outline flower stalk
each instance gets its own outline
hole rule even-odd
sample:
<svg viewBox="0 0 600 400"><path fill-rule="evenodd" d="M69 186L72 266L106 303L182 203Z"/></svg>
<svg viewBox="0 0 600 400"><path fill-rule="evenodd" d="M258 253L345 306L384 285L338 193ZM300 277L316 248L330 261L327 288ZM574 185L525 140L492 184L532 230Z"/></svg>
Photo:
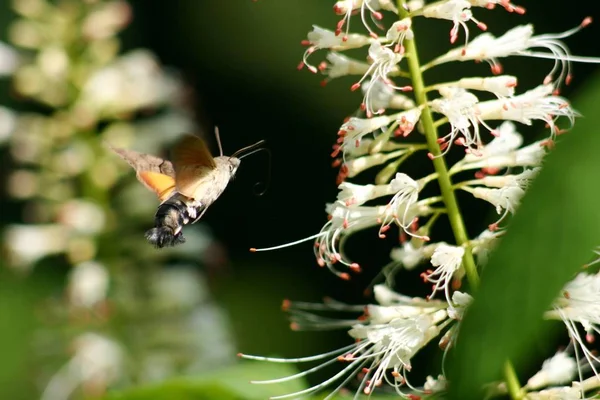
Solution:
<svg viewBox="0 0 600 400"><path fill-rule="evenodd" d="M425 136L431 157L437 176L438 182L453 233L458 244L465 247L463 259L463 264L468 282L473 292L477 290L480 280L472 250L460 208L457 202L452 181L444 158L440 156L442 152L438 140L437 126L434 122L431 110L428 105L427 90L423 78L423 70L420 64L415 38L404 41L408 53L407 62L411 77L416 104L422 108L421 119ZM507 359L504 369L504 373L507 386L511 398L516 400L522 398L522 392L516 372L511 362ZM398 0L399 18L407 18L409 14L405 7L405 0Z"/></svg>
<svg viewBox="0 0 600 400"><path fill-rule="evenodd" d="M441 192L453 233L458 245L465 246L465 254L463 260L463 264L468 281L472 289L476 290L479 284L479 277L476 264L469 244L469 240L458 202L457 202L449 172L444 158L440 157L441 151L438 141L437 129L434 123L432 112L428 104L428 100L421 67L419 60L415 39L405 41L406 51L410 55L406 57L411 77L414 95L417 105L422 108L421 119L429 150L436 173ZM405 0L398 0L399 18L406 18L410 14L405 10Z"/></svg>

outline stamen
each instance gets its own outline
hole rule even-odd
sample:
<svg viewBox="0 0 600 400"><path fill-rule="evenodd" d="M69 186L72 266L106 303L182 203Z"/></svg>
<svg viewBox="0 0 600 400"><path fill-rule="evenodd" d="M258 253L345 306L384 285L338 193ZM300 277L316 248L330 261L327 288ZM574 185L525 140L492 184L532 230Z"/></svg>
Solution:
<svg viewBox="0 0 600 400"><path fill-rule="evenodd" d="M326 235L326 232L320 232L320 233L301 239L288 243L276 246L265 248L250 248L249 251L254 252L268 251L275 250L292 246L305 242L317 239L318 238Z"/></svg>

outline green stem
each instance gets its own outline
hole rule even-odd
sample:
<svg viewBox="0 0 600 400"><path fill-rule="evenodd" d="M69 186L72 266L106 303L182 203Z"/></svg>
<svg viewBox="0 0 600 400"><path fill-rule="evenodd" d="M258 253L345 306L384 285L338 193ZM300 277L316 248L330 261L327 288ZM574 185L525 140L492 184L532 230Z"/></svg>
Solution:
<svg viewBox="0 0 600 400"><path fill-rule="evenodd" d="M460 209L455 195L451 178L445 160L441 155L441 150L437 141L438 137L437 130L428 101L426 88L423 78L423 71L420 64L415 39L405 41L406 52L411 56L406 58L411 76L414 95L418 106L422 108L421 120L430 153L435 170L438 175L438 180L442 197L447 209L447 213L457 244L465 247L463 262L467 279L473 291L478 289L480 280L473 254ZM505 364L504 373L507 386L511 398L515 400L523 398L522 390L513 366L508 359ZM405 0L398 0L399 18L410 17L405 7Z"/></svg>
<svg viewBox="0 0 600 400"><path fill-rule="evenodd" d="M459 207L452 187L452 183L445 160L441 155L440 147L437 141L438 137L431 110L429 106L418 55L415 40L405 40L406 51L411 57L406 57L411 76L414 95L418 106L422 107L421 120L429 150L433 157L432 161L437 174L441 192L448 214L450 222L457 244L466 247L463 263L468 281L473 290L476 290L479 284L479 277L473 255L469 245L469 240ZM404 0L398 0L398 7L401 19L407 17L408 13L403 6Z"/></svg>
<svg viewBox="0 0 600 400"><path fill-rule="evenodd" d="M522 390L515 370L511 362L507 360L504 366L504 370L505 380L509 394L513 400L518 400L524 398L523 390Z"/></svg>

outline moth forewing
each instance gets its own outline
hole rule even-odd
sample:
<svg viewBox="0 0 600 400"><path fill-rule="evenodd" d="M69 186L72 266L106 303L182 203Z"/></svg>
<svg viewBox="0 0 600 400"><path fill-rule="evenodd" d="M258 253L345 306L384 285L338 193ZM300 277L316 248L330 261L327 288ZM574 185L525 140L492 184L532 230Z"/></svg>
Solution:
<svg viewBox="0 0 600 400"><path fill-rule="evenodd" d="M171 162L162 158L155 156L138 152L133 150L118 148L108 145L108 147L138 172L148 171L163 174L175 178L175 171Z"/></svg>
<svg viewBox="0 0 600 400"><path fill-rule="evenodd" d="M178 192L194 200L194 193L217 167L214 159L204 141L197 136L185 135L177 144L174 148L172 154L172 158L175 171L176 188Z"/></svg>

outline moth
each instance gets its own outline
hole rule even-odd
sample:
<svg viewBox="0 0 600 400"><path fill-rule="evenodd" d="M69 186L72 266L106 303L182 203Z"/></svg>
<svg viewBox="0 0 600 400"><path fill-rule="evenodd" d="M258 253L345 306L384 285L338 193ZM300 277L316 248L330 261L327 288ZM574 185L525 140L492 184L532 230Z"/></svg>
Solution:
<svg viewBox="0 0 600 400"><path fill-rule="evenodd" d="M130 150L109 146L113 151L134 168L138 180L157 195L160 201L155 217L154 226L145 233L145 238L153 245L158 248L173 246L186 242L182 232L183 226L197 222L204 214L210 205L218 199L234 176L243 157L263 149L264 140L238 150L232 156L224 156L218 132L215 130L220 153L218 157L213 157L206 144L202 139L194 135L186 135L176 143L171 153L171 160L166 160L159 157Z"/></svg>

